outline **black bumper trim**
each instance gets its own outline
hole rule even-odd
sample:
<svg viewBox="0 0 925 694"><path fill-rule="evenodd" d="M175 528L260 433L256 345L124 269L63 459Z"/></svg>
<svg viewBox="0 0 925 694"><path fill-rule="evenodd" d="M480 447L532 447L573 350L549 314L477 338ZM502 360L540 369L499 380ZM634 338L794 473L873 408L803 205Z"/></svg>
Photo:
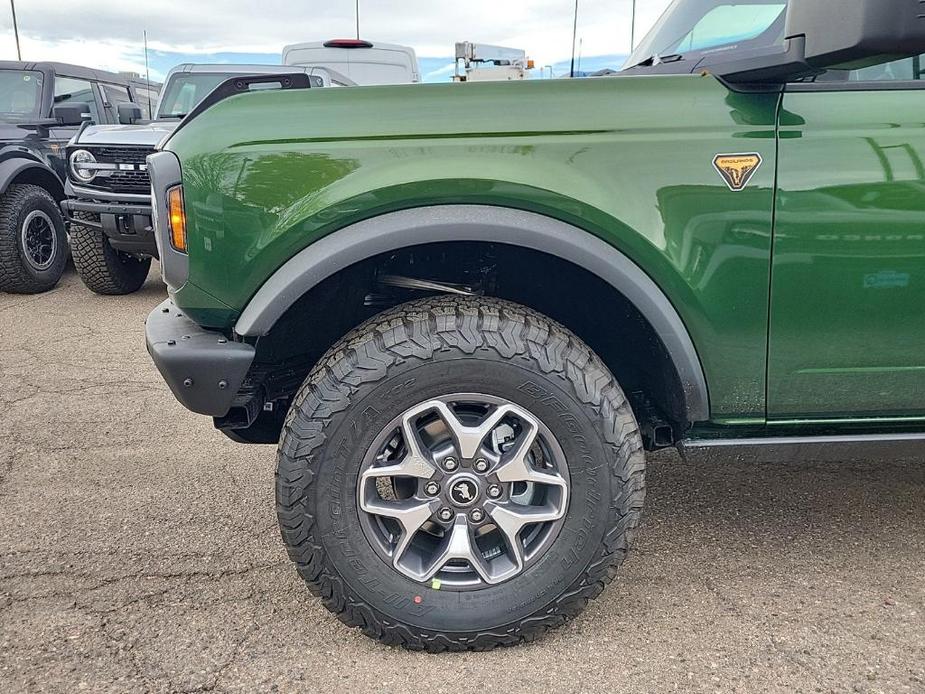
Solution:
<svg viewBox="0 0 925 694"><path fill-rule="evenodd" d="M71 213L80 211L98 214L129 215L137 215L151 217L152 213L152 209L151 205L144 205L129 203L109 203L79 200L73 199L68 199L61 202L62 209L67 213Z"/></svg>
<svg viewBox="0 0 925 694"><path fill-rule="evenodd" d="M62 210L68 223L89 227L102 231L109 240L111 246L117 250L129 253L158 257L158 252L153 230L151 206L129 203L103 202L69 199L61 202ZM98 215L99 220L79 219L73 216L77 212L86 212Z"/></svg>
<svg viewBox="0 0 925 694"><path fill-rule="evenodd" d="M203 329L186 316L170 300L166 300L151 312L146 322L146 341L148 351L158 369L178 401L191 411L214 417L222 417L228 414L234 399L242 385L255 357L255 348L248 344L229 341L220 333Z"/></svg>

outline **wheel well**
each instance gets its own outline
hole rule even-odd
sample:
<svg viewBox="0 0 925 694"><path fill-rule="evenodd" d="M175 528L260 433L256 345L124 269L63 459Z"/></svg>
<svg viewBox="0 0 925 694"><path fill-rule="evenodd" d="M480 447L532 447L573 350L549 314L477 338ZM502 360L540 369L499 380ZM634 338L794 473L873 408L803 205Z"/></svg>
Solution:
<svg viewBox="0 0 925 694"><path fill-rule="evenodd" d="M630 399L650 449L673 444L688 427L684 392L675 365L652 326L624 296L597 276L572 263L538 250L484 242L446 242L400 249L353 264L318 284L292 305L267 335L258 339L253 388L264 392L259 402L281 400L272 414L264 413L254 423L252 435L274 441L291 397L313 365L335 342L370 317L397 304L436 292L391 286L388 275L467 286L482 295L510 300L528 306L554 319L582 338L607 364ZM237 428L236 437L249 438L240 426L240 417L216 423L222 429Z"/></svg>
<svg viewBox="0 0 925 694"><path fill-rule="evenodd" d="M62 201L65 197L64 187L56 175L49 170L38 166L32 166L22 171L9 181L8 185L23 184L29 184L41 187L48 191L56 201Z"/></svg>

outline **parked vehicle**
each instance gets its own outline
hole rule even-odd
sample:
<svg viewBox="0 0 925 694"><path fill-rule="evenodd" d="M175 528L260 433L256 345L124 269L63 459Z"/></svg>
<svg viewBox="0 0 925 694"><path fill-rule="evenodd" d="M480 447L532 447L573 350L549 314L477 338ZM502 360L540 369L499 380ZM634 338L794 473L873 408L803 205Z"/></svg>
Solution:
<svg viewBox="0 0 925 694"><path fill-rule="evenodd" d="M145 160L157 143L172 132L186 115L194 110L216 86L231 77L247 75L276 75L282 72L306 74L314 86L347 86L353 82L335 71L323 68L295 68L267 65L230 65L184 64L171 70L166 78L153 121L143 123L142 112L137 112L127 125L88 127L78 133L68 147L68 177L64 187L68 198L62 205L71 223L71 242L75 268L87 287L98 294L119 295L135 292L142 286L148 274L152 257L158 257L151 222L150 185Z"/></svg>
<svg viewBox="0 0 925 694"><path fill-rule="evenodd" d="M528 72L534 68L534 61L528 58L525 51L506 47L466 42L458 42L455 46L455 68L453 81L457 82L522 80L528 78Z"/></svg>
<svg viewBox="0 0 925 694"><path fill-rule="evenodd" d="M218 102L185 123L149 158L163 271L171 296L147 318L147 348L177 399L238 441L279 442L275 492L282 536L300 574L331 611L381 641L416 649L483 649L531 640L575 615L610 582L629 549L644 504L646 451L677 445L690 459L711 455L778 460L925 453L925 135L919 60L896 60L925 52L925 23L918 0L761 0L676 0L619 76L612 78L241 94Z"/></svg>
<svg viewBox="0 0 925 694"><path fill-rule="evenodd" d="M148 79L135 73L123 72L119 74L126 78L134 93L135 101L142 111L142 118L146 120L154 119L160 91L163 85L157 82L152 82Z"/></svg>
<svg viewBox="0 0 925 694"><path fill-rule="evenodd" d="M137 95L127 79L116 74L63 63L0 61L0 195L0 290L18 293L35 293L49 290L58 283L66 265L68 254L67 231L58 203L64 198L65 161L64 146L86 119L96 123L117 123L120 105L135 103Z"/></svg>
<svg viewBox="0 0 925 694"><path fill-rule="evenodd" d="M285 46L282 53L282 62L287 65L308 67L317 66L331 68L348 77L359 85L403 84L421 82L421 76L414 48L399 45L370 42L356 39L336 39L323 42L310 42Z"/></svg>

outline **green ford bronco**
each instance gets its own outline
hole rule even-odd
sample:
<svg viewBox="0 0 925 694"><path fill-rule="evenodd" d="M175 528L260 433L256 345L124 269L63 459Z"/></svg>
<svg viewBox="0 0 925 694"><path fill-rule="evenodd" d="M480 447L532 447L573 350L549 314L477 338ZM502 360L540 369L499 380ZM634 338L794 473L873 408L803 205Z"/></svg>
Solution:
<svg viewBox="0 0 925 694"><path fill-rule="evenodd" d="M302 578L343 621L384 642L421 650L482 649L528 641L576 615L611 579L627 553L643 507L646 452L675 445L688 457L789 460L923 454L925 437L925 86L919 54L925 53L925 5L916 0L676 0L618 76L594 79L307 90L296 74L223 83L149 158L157 239L170 298L147 321L147 348L176 397L238 442L279 443L275 493L282 538Z"/></svg>

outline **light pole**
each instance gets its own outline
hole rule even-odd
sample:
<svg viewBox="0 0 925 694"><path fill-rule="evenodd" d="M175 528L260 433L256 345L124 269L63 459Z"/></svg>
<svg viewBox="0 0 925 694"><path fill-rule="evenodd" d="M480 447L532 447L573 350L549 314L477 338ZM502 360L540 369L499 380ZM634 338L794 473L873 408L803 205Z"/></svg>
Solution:
<svg viewBox="0 0 925 694"><path fill-rule="evenodd" d="M17 21L15 6L15 0L10 0L11 4L12 18L15 38L17 53L17 60L21 61L21 55Z"/></svg>
<svg viewBox="0 0 925 694"><path fill-rule="evenodd" d="M632 0L631 27L631 41L630 52L632 53L635 47L635 31L636 9L636 0Z"/></svg>
<svg viewBox="0 0 925 694"><path fill-rule="evenodd" d="M575 5L573 26L573 30L572 51L571 56L570 77L574 79L575 73L575 56L576 48L577 26L578 8L579 0L575 0Z"/></svg>
<svg viewBox="0 0 925 694"><path fill-rule="evenodd" d="M360 5L359 0L356 0L356 37L358 41L360 38Z"/></svg>

